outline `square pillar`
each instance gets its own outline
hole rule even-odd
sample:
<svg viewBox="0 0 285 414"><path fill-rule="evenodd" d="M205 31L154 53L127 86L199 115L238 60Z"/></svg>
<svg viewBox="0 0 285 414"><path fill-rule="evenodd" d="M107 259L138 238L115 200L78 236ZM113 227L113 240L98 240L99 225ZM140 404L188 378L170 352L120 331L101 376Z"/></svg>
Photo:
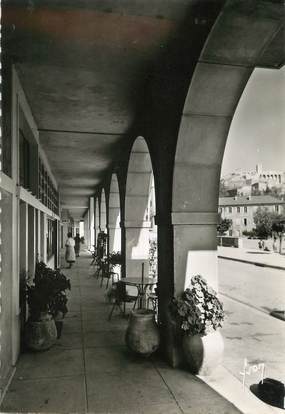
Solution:
<svg viewBox="0 0 285 414"><path fill-rule="evenodd" d="M95 244L95 217L94 212L95 214L94 207L94 197L90 197L89 204L89 225L90 237L90 241L91 249L93 249Z"/></svg>
<svg viewBox="0 0 285 414"><path fill-rule="evenodd" d="M132 221L133 222L125 222L126 255L126 277L141 277L142 262L144 264L144 268L145 276L148 277L149 273L149 237L150 221L138 222L137 223Z"/></svg>
<svg viewBox="0 0 285 414"><path fill-rule="evenodd" d="M88 210L87 215L87 231L86 238L87 246L89 250L92 249L91 243L90 232L90 210Z"/></svg>
<svg viewBox="0 0 285 414"><path fill-rule="evenodd" d="M192 276L200 274L204 277L213 289L218 290L217 253L216 229L218 216L216 212L183 212L172 214L173 231L174 239L174 289L175 295L181 294L189 285Z"/></svg>

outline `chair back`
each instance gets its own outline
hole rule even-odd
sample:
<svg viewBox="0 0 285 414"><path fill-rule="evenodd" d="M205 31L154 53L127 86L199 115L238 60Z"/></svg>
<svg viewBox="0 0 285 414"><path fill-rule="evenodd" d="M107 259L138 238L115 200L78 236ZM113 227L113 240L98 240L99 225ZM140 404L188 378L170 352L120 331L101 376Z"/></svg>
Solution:
<svg viewBox="0 0 285 414"><path fill-rule="evenodd" d="M126 294L126 287L124 282L118 281L116 284L116 298L119 302L123 302L125 300Z"/></svg>

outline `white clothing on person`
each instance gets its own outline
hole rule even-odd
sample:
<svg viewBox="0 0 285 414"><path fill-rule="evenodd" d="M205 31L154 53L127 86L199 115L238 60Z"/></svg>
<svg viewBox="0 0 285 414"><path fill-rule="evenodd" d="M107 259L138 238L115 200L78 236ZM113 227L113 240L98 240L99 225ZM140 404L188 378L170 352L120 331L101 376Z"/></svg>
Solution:
<svg viewBox="0 0 285 414"><path fill-rule="evenodd" d="M71 237L70 237L66 240L65 247L66 247L65 258L66 262L70 262L69 263L75 262L75 248L74 250L75 243L74 239Z"/></svg>

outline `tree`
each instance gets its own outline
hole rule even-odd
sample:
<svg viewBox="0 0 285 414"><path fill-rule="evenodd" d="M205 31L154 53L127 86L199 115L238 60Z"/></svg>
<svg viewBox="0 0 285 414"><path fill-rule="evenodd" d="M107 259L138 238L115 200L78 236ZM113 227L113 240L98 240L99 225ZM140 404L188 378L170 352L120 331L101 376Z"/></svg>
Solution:
<svg viewBox="0 0 285 414"><path fill-rule="evenodd" d="M285 215L279 215L272 224L272 229L273 237L279 237L279 243L280 241L279 248L279 252L281 255L282 251L282 245L283 237L285 233Z"/></svg>
<svg viewBox="0 0 285 414"><path fill-rule="evenodd" d="M219 224L217 226L217 230L218 234L222 236L223 235L231 228L232 224L232 220L227 218L223 219L220 216L219 220Z"/></svg>
<svg viewBox="0 0 285 414"><path fill-rule="evenodd" d="M277 220L278 218L278 214L273 212L271 212L265 207L258 207L255 213L254 214L254 222L256 226L256 231L255 229L256 234L258 237L266 239L271 235L273 222Z"/></svg>
<svg viewBox="0 0 285 414"><path fill-rule="evenodd" d="M266 189L265 194L267 194L279 199L282 199L284 195L282 188L274 186L270 188L268 186Z"/></svg>

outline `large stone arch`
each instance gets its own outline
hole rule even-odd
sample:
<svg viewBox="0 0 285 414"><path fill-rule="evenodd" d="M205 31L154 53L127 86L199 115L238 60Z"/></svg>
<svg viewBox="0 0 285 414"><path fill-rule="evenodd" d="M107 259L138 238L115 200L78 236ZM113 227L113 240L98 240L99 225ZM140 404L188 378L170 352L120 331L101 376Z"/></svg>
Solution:
<svg viewBox="0 0 285 414"><path fill-rule="evenodd" d="M251 74L268 45L280 29L282 21L279 5L266 1L256 1L240 2L229 0L225 5L210 33L195 69L184 106L179 130L174 169L172 200L172 222L174 234L174 278L175 294L180 293L188 283L191 276L196 273L203 273L213 287L218 288L217 272L216 233L218 196L220 173L224 150L228 133L237 104Z"/></svg>
<svg viewBox="0 0 285 414"><path fill-rule="evenodd" d="M115 251L121 251L121 228L120 224L121 220L120 205L120 196L117 175L113 172L111 179L109 197L108 219L109 239L109 248L110 252Z"/></svg>
<svg viewBox="0 0 285 414"><path fill-rule="evenodd" d="M148 147L143 137L138 137L134 143L130 155L127 175L125 199L125 219L124 224L125 230L126 250L126 276L141 276L142 263L144 263L145 274L148 275L149 269L149 234L151 223L149 220L149 198L151 182L151 178L153 173L151 159Z"/></svg>

